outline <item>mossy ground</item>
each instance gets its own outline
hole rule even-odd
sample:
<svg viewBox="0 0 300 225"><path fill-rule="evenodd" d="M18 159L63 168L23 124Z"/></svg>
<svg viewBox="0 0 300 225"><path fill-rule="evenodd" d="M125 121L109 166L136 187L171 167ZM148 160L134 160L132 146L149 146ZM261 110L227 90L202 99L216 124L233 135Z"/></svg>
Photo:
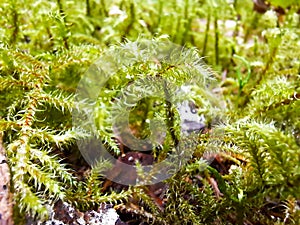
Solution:
<svg viewBox="0 0 300 225"><path fill-rule="evenodd" d="M15 224L46 220L57 203L68 202L82 212L98 208L104 203L111 203L129 224L300 224L300 100L300 6L298 1L202 0L128 0L47 1L43 0L2 0L0 7L0 130L3 134L5 153L1 153L9 165L10 173L4 173L10 180L11 203L13 203ZM208 77L212 74L215 80L211 92L222 97L222 110L218 110L212 103L203 100L203 89L196 85L189 95L207 119L207 125L197 137L190 137L197 141L197 147L186 151L192 151L192 158L178 172L158 187L124 187L106 182L102 172L109 166L105 161L91 168L81 156L75 141L89 139L89 134L72 127L72 113L76 110L85 110L74 104L77 85L89 67L104 53L113 49L115 53L130 49L139 40L152 40L157 42L166 38L172 42L193 49L197 59L201 58L211 68ZM119 71L99 95L95 117L103 143L116 158L132 150L125 148L121 149L112 130L109 116L112 102L116 101L118 94L123 87L143 76L156 74L151 63L144 68L137 64ZM180 122L173 106L151 99L143 99L131 114L131 128L139 138L149 135L146 119L154 115L154 104L157 110L156 115L166 121L170 129L166 137L167 142L160 148L156 148L151 154L157 161L165 156L176 140ZM188 74L173 68L161 70L160 76L179 82L188 79ZM203 154L209 145L213 150L210 154ZM210 123L216 120L220 123Z"/></svg>

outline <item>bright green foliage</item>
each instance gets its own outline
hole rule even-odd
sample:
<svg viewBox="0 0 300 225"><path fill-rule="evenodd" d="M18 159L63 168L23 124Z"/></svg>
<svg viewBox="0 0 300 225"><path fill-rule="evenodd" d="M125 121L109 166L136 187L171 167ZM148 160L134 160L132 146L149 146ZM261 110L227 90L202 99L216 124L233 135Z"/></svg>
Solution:
<svg viewBox="0 0 300 225"><path fill-rule="evenodd" d="M281 0L270 0L269 2L273 5L282 7L283 8L287 8L289 6L294 5L298 3L298 1L294 0L287 1Z"/></svg>
<svg viewBox="0 0 300 225"><path fill-rule="evenodd" d="M47 1L43 0L3 0L0 6L0 130L4 131L7 157L12 173L11 180L16 212L45 219L58 199L69 202L83 211L97 206L102 202L110 202L114 204L125 204L133 199L142 207L134 212L143 220L160 224L300 224L299 210L296 201L300 199L300 41L300 21L298 1L268 1L274 6L280 6L285 9L285 15L280 15L271 9L263 14L254 13L252 1L238 0L231 1L219 0L128 0ZM206 118L209 132L190 138L197 143L196 149L185 148L187 153L192 152L190 161L172 177L165 181L167 185L165 209L161 209L147 194L147 187L131 187L127 190L103 194L102 190L104 170L112 165L104 161L87 170L84 178L77 177L78 162L85 166L76 145L76 140L84 140L89 134L72 127L71 113L76 110L80 113L83 108L73 102L78 83L88 68L101 56L108 52L114 52L116 57L131 51L137 43L146 39L158 43L169 40L177 44L192 47L188 58L189 63L198 63L201 56L215 73L205 67L205 73L199 76L203 83L194 86L189 94ZM181 86L191 76L184 66L170 69L167 65L146 62L138 65L131 65L116 72L99 95L95 115L97 130L105 146L116 156L120 156L120 149L114 139L111 114L112 107L122 109L124 104L116 99L130 82L137 82L139 78L152 79L158 75ZM168 105L158 99L147 98L140 101L130 114L130 123L136 132L136 136L143 138L149 136L149 125L144 121L156 117L164 121L171 121L163 148L154 152L155 159L162 160L174 144L174 139L179 138L180 122L174 106ZM212 154L221 154L232 164L228 174L222 174L202 158L208 151ZM283 214L270 216L266 205L271 202L285 207ZM218 97L208 101L205 86ZM171 87L165 87L169 94L176 90ZM15 222L24 223L18 217ZM151 107L157 103L156 109ZM218 188L213 186L214 180Z"/></svg>
<svg viewBox="0 0 300 225"><path fill-rule="evenodd" d="M12 172L13 187L16 200L20 203L19 208L30 210L43 216L47 215L47 210L45 204L47 200L39 197L48 193L55 198L59 198L63 199L65 196L63 183L71 186L74 182L72 175L54 152L53 147L63 145L67 146L73 143L75 134L71 129L55 130L47 126L47 121L41 122L47 118L41 117L41 112L59 110L62 114L72 106L70 99L71 97L59 92L46 91L42 88L49 82L49 67L45 62L39 61L32 56L9 48L5 49L0 50L4 57L2 63L1 92L7 94L3 106L8 108L1 108L6 118L1 120L1 130L7 131L7 154L9 158Z"/></svg>

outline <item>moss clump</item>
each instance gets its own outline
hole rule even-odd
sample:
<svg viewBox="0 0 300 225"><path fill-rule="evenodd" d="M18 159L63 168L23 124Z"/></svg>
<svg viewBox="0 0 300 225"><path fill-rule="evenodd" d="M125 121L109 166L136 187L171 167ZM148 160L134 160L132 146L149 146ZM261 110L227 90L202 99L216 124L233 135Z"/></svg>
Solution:
<svg viewBox="0 0 300 225"><path fill-rule="evenodd" d="M255 224L300 224L299 199L300 103L300 72L299 13L300 7L298 2L269 1L269 4L255 2L238 0L228 2L224 0L212 1L179 0L175 1L117 1L63 1L3 0L0 9L0 131L4 131L4 142L7 160L11 170L11 190L14 200L14 218L16 223L25 224L25 217L46 220L58 200L68 202L83 211L99 207L102 202L111 202L125 215L131 215L135 221L162 224ZM134 52L134 46L145 40L152 40L155 44L168 40L191 48L183 67L170 67L154 60L138 64L133 64L116 71L116 76L111 77L97 97L94 119L103 143L116 158L132 150L120 145L114 132L110 115L113 107L122 108L120 95L132 83L159 76L180 86L191 77L186 65L201 61L199 69L206 72L197 77L204 82L195 83L186 97L194 103L206 119L206 126L202 133L192 134L185 139L180 139L180 121L176 106L154 98L146 98L140 101L131 112L129 122L131 130L138 138L149 137L151 128L147 121L155 117L168 124L164 142L153 147L151 154L156 161L163 160L178 141L182 140L190 157L187 162L176 174L164 181L161 195L153 195L153 186L122 188L105 183L104 171L111 165L104 160L91 167L84 161L75 142L90 139L90 133L72 126L72 113L86 114L83 101L77 101L76 88L88 68L99 58L111 51L117 57L128 52ZM176 88L165 86L164 94L176 98ZM209 92L217 96L217 101L207 100ZM142 54L153 54L152 48ZM212 69L205 68L204 62L210 65Z"/></svg>

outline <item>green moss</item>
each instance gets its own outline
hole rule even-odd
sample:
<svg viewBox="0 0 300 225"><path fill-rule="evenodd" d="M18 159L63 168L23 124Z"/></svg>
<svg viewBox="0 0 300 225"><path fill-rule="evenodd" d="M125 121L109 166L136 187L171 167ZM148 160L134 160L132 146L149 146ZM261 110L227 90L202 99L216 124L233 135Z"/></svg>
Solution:
<svg viewBox="0 0 300 225"><path fill-rule="evenodd" d="M83 210L91 209L103 202L125 204L135 198L141 200L143 209L136 213L145 214L141 218L159 224L223 224L258 223L262 224L299 223L300 217L296 202L300 197L299 168L300 142L300 59L299 4L295 1L268 1L274 6L284 7L285 14L280 14L271 9L263 15L253 11L252 1L237 0L230 2L224 0L206 1L187 0L167 1L158 0L104 1L60 1L6 0L1 2L0 13L0 124L0 130L5 132L6 153L12 174L11 180L15 206L15 221L21 223L18 217L27 213L40 219L46 219L57 200L68 201ZM186 62L195 65L200 58L213 68L209 69L200 61L200 69L207 72L197 76L201 82L194 86L189 96L201 109L207 120L208 132L189 138L198 143L196 149L189 149L190 142L186 139L186 152L191 153L191 159L175 175L165 181L168 187L165 195L166 203L162 212L142 187L133 187L119 192L103 193L104 171L110 164L104 161L87 170L85 179L79 177L76 162L84 163L76 146L76 141L87 139L89 135L72 127L72 114L74 110L84 114L81 102L76 102L76 88L86 71L98 58L112 52L115 58L137 59L138 55L129 55L142 40L150 40L158 44L168 40L180 45L191 47L191 51L186 56ZM102 137L103 143L117 158L121 153L120 147L115 141L116 136L113 131L111 113L115 109L127 109L119 99L122 91L127 105L132 101L126 94L128 84L141 82L141 78L151 81L156 77L161 77L180 86L190 79L193 72L180 64L175 56L176 66L171 67L160 62L145 62L124 67L106 82L105 86L98 94L94 115L98 134ZM141 99L137 107L130 113L130 124L138 137L148 137L150 125L146 121L155 117L166 122L168 129L162 149L154 149L155 160L162 160L180 137L179 117L174 106L155 98ZM208 148L211 154L223 154L230 159L231 171L225 174L204 161ZM266 206L270 202L275 202L285 207L281 214L274 216ZM176 99L176 87L164 86L164 95L179 101L183 99ZM202 99L209 98L206 89L217 96L217 102ZM211 180L215 180L221 194L217 199ZM151 48L142 54L153 54Z"/></svg>

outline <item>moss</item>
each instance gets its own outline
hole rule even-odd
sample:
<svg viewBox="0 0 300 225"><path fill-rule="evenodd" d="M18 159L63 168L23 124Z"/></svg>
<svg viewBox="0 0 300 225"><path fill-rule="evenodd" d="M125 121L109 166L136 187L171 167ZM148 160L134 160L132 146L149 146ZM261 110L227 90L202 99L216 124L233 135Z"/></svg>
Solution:
<svg viewBox="0 0 300 225"><path fill-rule="evenodd" d="M288 5L281 1L269 1L267 13L254 12L252 1L237 0L228 2L224 0L130 1L60 1L6 0L1 2L0 13L0 130L4 132L5 149L11 171L11 187L15 204L14 217L16 223L26 223L19 218L25 215L45 220L58 200L67 201L83 211L100 206L100 202L109 202L145 221L158 224L234 224L257 223L263 224L286 223L299 223L299 195L300 103L300 82L299 4L294 0ZM187 157L186 164L164 182L165 192L156 200L150 193L151 187L138 186L117 188L111 187L109 191L105 191L105 170L113 165L108 161L101 160L90 167L83 159L77 147L77 142L89 140L91 130L77 129L72 120L74 113L84 116L93 115L97 135L101 136L103 145L117 158L130 150L118 142L112 126L117 119L112 116L115 111L126 114L132 105L136 107L131 111L129 122L132 133L137 137L146 138L152 135L154 127L165 122L167 129L163 143L157 142L152 151L154 160L161 161L173 150L177 154L174 147L181 141ZM106 69L114 69L115 75L106 80L96 80L101 87L92 113L84 96L78 96L77 86L100 56ZM184 99L189 99L197 106L206 119L205 130L182 139L179 115L175 105ZM138 58L156 55L156 48L145 48L137 54L131 54L149 41L159 46L168 41L189 47L190 51L182 51L182 55L171 54L167 65L163 59L143 61ZM154 91L143 88L144 82L158 85L148 85L174 104L159 98L131 98L130 93L150 93ZM177 95L177 89L197 73L197 82L191 83L192 89L184 96ZM116 62L120 59L140 61L134 64L125 64L120 68ZM148 123L152 118L159 118L155 126ZM159 77L171 83L156 82ZM138 176L144 177L141 169ZM92 84L95 80L84 80Z"/></svg>

